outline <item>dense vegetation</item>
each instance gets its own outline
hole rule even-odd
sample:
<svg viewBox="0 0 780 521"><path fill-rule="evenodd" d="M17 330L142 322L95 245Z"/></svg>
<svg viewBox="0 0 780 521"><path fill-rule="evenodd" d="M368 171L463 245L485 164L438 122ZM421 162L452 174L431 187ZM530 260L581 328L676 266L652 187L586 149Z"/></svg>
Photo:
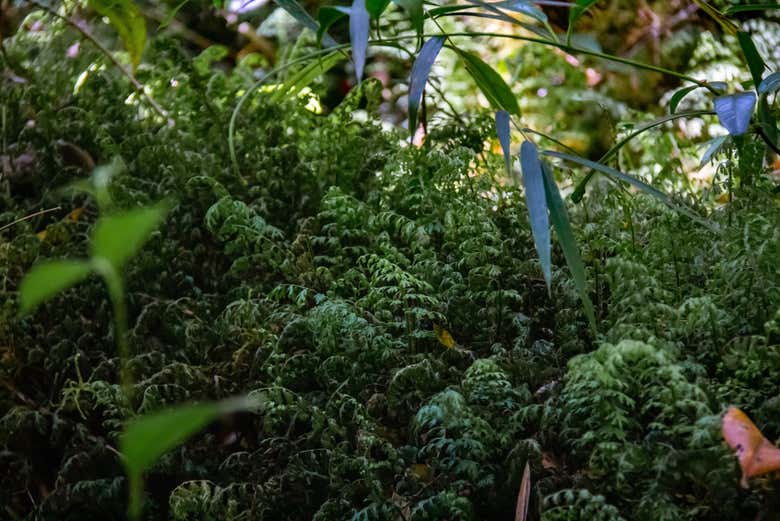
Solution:
<svg viewBox="0 0 780 521"><path fill-rule="evenodd" d="M428 117L424 142L410 147L408 130L387 125L389 107L379 79L367 78L332 99L334 76L308 78L307 88L255 88L256 69L269 66L256 54L226 66L222 47L193 52L189 42L162 31L147 44L136 76L168 114L161 118L121 72L63 18L35 9L15 36L3 40L0 116L0 504L7 519L126 519L128 485L119 448L125 421L181 404L247 396L252 407L225 415L161 457L145 474L144 518L186 520L513 520L524 467L529 463L532 479L529 520L774 520L780 507L780 487L770 475L739 488L739 466L721 435L721 415L732 404L748 412L771 440L780 435L780 197L765 131L741 135L711 155L715 177L703 190L685 177L698 143L670 124L632 140L616 164L664 190L685 212L675 211L658 198L595 178L581 204L565 201L595 312L596 332L592 328L563 243L553 241L549 289L529 221L524 184L504 173L505 162L495 141L494 115L463 97L470 110ZM168 204L161 225L123 268L128 331L123 335L110 287L94 274L21 317L19 288L26 273L45 260L94 256L98 219L162 202ZM596 94L603 104L577 105L565 91L522 104L534 122L553 112L552 104L583 111L567 129L553 116L547 128L585 154L598 159L613 143L587 131L611 109L615 119L646 123L647 106L626 107L610 84ZM750 77L735 40L705 25L689 43L680 70L696 71L718 62L734 63ZM566 66L567 55L527 46L506 60L550 77L563 75L575 91L588 92L585 68ZM288 61L317 49L316 39L304 33ZM568 169L554 172L565 195L574 184ZM96 22L89 27L101 39L111 38L111 28ZM719 120L709 112L699 116L706 134ZM129 359L124 364L120 335L127 341ZM59 209L24 218L42 207Z"/></svg>

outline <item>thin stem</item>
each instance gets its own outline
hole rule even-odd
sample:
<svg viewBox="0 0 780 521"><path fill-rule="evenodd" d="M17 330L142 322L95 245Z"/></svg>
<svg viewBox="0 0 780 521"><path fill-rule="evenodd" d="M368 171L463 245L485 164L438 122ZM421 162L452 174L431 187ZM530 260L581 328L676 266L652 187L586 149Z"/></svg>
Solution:
<svg viewBox="0 0 780 521"><path fill-rule="evenodd" d="M114 313L115 329L115 339L117 347L117 351L120 361L120 383L125 401L131 412L133 377L129 367L130 353L128 341L128 316L125 298L123 281L121 275L109 261L98 261L97 271L102 275L107 286Z"/></svg>
<svg viewBox="0 0 780 521"><path fill-rule="evenodd" d="M36 212L23 217L1 227L0 228L0 232L1 232L19 223L33 218L42 215L52 212L57 211L62 209L58 206L53 208L42 210Z"/></svg>
<svg viewBox="0 0 780 521"><path fill-rule="evenodd" d="M138 81L134 74L118 61L108 49L104 46L90 33L69 17L61 14L50 7L41 3L37 0L24 0L29 3L53 16L62 20L81 34L85 38L91 42L100 52L110 60L131 83L135 89L146 99L153 109L171 125L175 123L168 113L146 90L144 85Z"/></svg>

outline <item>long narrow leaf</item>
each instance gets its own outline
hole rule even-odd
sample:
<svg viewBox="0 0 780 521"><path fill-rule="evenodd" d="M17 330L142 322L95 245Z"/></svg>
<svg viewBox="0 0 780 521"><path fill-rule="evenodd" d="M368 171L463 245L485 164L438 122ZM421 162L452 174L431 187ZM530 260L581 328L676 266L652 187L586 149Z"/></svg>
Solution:
<svg viewBox="0 0 780 521"><path fill-rule="evenodd" d="M517 503L516 501L515 521L527 521L528 508L530 502L531 486L530 467L528 462L526 462L518 494Z"/></svg>
<svg viewBox="0 0 780 521"><path fill-rule="evenodd" d="M337 50L321 58L316 59L291 76L285 83L272 94L270 100L273 102L277 102L286 97L291 97L296 95L313 81L344 59L344 55Z"/></svg>
<svg viewBox="0 0 780 521"><path fill-rule="evenodd" d="M411 70L408 101L409 121L409 130L413 137L417 127L417 121L419 108L430 71L445 41L445 36L435 36L426 41L422 47Z"/></svg>
<svg viewBox="0 0 780 521"><path fill-rule="evenodd" d="M316 34L319 29L319 25L315 19L295 0L274 0L277 4L300 23L307 28ZM328 47L336 45L336 41L326 33L322 39L322 40Z"/></svg>
<svg viewBox="0 0 780 521"><path fill-rule="evenodd" d="M662 192L650 185L634 177L602 164L574 155L552 151L544 151L544 155L574 162L605 174L613 179L626 182L643 192L657 199L669 207L710 228L712 226L705 221L697 214L688 208L675 202Z"/></svg>
<svg viewBox="0 0 780 521"><path fill-rule="evenodd" d="M369 34L369 15L365 4L365 0L353 0L350 15L349 28L353 59L358 83L362 80L366 57Z"/></svg>
<svg viewBox="0 0 780 521"><path fill-rule="evenodd" d="M408 15L413 27L419 36L423 33L424 17L423 0L393 0L393 2L404 10Z"/></svg>
<svg viewBox="0 0 780 521"><path fill-rule="evenodd" d="M551 281L551 240L547 201L545 193L541 162L535 144L525 140L521 146L521 166L526 200L531 228L545 281L549 292Z"/></svg>
<svg viewBox="0 0 780 521"><path fill-rule="evenodd" d="M477 85L494 108L505 110L511 114L520 115L519 106L516 98L509 87L497 71L474 54L456 48L456 50L463 60L467 70L474 80Z"/></svg>
<svg viewBox="0 0 780 521"><path fill-rule="evenodd" d="M586 277L584 264L581 258L574 234L572 230L564 202L554 180L550 169L546 162L542 162L542 171L546 198L551 220L556 232L558 241L563 251L568 266L573 278L593 334L597 335L597 328L594 307L588 294Z"/></svg>
<svg viewBox="0 0 780 521"><path fill-rule="evenodd" d="M758 88L758 92L760 95L771 94L779 90L780 90L780 72L776 72L769 75L763 79Z"/></svg>
<svg viewBox="0 0 780 521"><path fill-rule="evenodd" d="M620 149L637 136L651 129L673 120L691 117L697 117L715 114L713 111L690 111L688 112L667 115L642 125L615 144L599 159L599 163L604 163L608 161L618 153ZM585 190L587 185L594 175L592 170L578 184L570 196L573 202L577 203L581 201L584 196Z"/></svg>
<svg viewBox="0 0 780 521"><path fill-rule="evenodd" d="M576 0L576 5L570 8L567 32L567 43L571 41L575 24L586 12L598 2L598 0Z"/></svg>
<svg viewBox="0 0 780 521"><path fill-rule="evenodd" d="M504 110L496 111L495 119L497 135L501 146L504 158L506 171L509 177L512 173L511 158L510 121L510 114Z"/></svg>
<svg viewBox="0 0 780 521"><path fill-rule="evenodd" d="M751 37L748 33L741 31L737 33L737 37L754 81L754 84L757 88L762 82L762 77L763 73L766 68L766 64L760 55Z"/></svg>
<svg viewBox="0 0 780 521"><path fill-rule="evenodd" d="M317 30L317 41L320 43L328 29L335 23L342 18L349 16L351 8L343 6L324 6L319 9L318 16L319 26Z"/></svg>

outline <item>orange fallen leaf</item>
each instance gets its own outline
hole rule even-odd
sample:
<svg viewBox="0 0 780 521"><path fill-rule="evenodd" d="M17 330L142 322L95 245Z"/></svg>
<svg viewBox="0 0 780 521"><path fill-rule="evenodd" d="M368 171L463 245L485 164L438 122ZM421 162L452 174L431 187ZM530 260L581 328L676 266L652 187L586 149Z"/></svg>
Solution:
<svg viewBox="0 0 780 521"><path fill-rule="evenodd" d="M780 470L780 450L771 443L760 431L745 413L738 408L732 407L726 413L723 418L722 425L723 436L728 445L735 450L742 472L741 487L748 488L748 478L761 475Z"/></svg>
<svg viewBox="0 0 780 521"><path fill-rule="evenodd" d="M529 503L530 503L531 486L530 467L527 461L526 462L516 504L515 521L526 521L527 519Z"/></svg>
<svg viewBox="0 0 780 521"><path fill-rule="evenodd" d="M70 212L66 217L68 220L73 221L73 222L78 221L85 209L84 207L78 207Z"/></svg>

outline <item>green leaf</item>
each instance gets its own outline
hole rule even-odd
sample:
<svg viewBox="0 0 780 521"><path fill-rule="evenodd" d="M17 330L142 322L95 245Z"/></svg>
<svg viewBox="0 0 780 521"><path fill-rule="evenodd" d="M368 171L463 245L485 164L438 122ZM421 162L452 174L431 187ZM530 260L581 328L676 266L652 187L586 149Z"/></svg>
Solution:
<svg viewBox="0 0 780 521"><path fill-rule="evenodd" d="M278 5L294 18L302 25L316 34L319 30L319 25L309 13L295 0L274 0ZM321 40L325 42L326 46L333 46L337 44L335 40L326 33L325 33Z"/></svg>
<svg viewBox="0 0 780 521"><path fill-rule="evenodd" d="M130 421L120 437L120 447L124 464L131 482L130 518L137 519L141 509L141 478L144 472L151 468L160 456L184 442L219 416L240 410L244 410L254 406L253 402L243 398L214 403L206 403L181 406L168 409Z"/></svg>
<svg viewBox="0 0 780 521"><path fill-rule="evenodd" d="M737 34L738 41L742 50L753 78L754 84L757 88L762 82L762 77L763 73L766 68L766 64L760 55L751 37L747 32L739 31Z"/></svg>
<svg viewBox="0 0 780 521"><path fill-rule="evenodd" d="M519 105L516 98L509 87L500 75L489 65L482 60L476 55L456 48L456 50L463 60L467 70L483 93L494 108L501 110L505 110L511 114L520 115Z"/></svg>
<svg viewBox="0 0 780 521"><path fill-rule="evenodd" d="M21 282L19 291L20 307L20 314L27 314L40 304L59 293L85 279L91 272L91 266L88 261L74 260L61 260L44 262L35 266L29 271Z"/></svg>
<svg viewBox="0 0 780 521"><path fill-rule="evenodd" d="M325 33L334 23L343 18L349 16L351 8L343 6L324 6L319 9L318 14L319 27L317 31L317 42L320 43Z"/></svg>
<svg viewBox="0 0 780 521"><path fill-rule="evenodd" d="M281 87L274 91L270 98L271 102L278 102L287 96L291 97L296 95L313 81L345 58L341 52L335 51L321 58L315 59L290 77Z"/></svg>
<svg viewBox="0 0 780 521"><path fill-rule="evenodd" d="M524 141L521 147L521 164L525 195L531 228L545 281L549 292L551 285L551 243L548 210L545 192L541 162L538 155L537 147L529 141Z"/></svg>
<svg viewBox="0 0 780 521"><path fill-rule="evenodd" d="M719 24L725 32L731 35L736 35L739 31L739 27L730 20L722 13L704 0L693 0L696 4Z"/></svg>
<svg viewBox="0 0 780 521"><path fill-rule="evenodd" d="M102 15L108 18L110 23L117 31L130 57L134 71L140 63L146 42L147 34L145 20L139 9L132 0L89 0L89 5Z"/></svg>
<svg viewBox="0 0 780 521"><path fill-rule="evenodd" d="M391 2L391 0L366 0L366 8L370 15L374 19L379 19L381 15L386 9Z"/></svg>
<svg viewBox="0 0 780 521"><path fill-rule="evenodd" d="M550 217L569 269L572 275L587 318L593 334L597 335L597 328L594 307L588 293L585 269L563 200L551 173L549 165L545 162L541 162L545 193Z"/></svg>
<svg viewBox="0 0 780 521"><path fill-rule="evenodd" d="M577 0L575 5L570 8L569 15L569 21L567 31L567 43L571 41L575 24L586 12L598 2L598 0Z"/></svg>
<svg viewBox="0 0 780 521"><path fill-rule="evenodd" d="M700 88L698 85L693 85L678 90L673 94L669 104L670 108L670 113L674 114L679 104L688 94L697 89Z"/></svg>
<svg viewBox="0 0 780 521"><path fill-rule="evenodd" d="M548 23L548 18L544 11L532 2L527 0L509 0L500 3L499 6L505 9L523 14L532 18L542 23Z"/></svg>
<svg viewBox="0 0 780 521"><path fill-rule="evenodd" d="M444 36L434 36L426 41L423 45L413 65L410 76L408 100L409 128L412 138L417 128L417 120L419 108L430 71L446 39Z"/></svg>
<svg viewBox="0 0 780 521"><path fill-rule="evenodd" d="M136 209L123 213L101 218L96 222L91 244L91 250L93 257L105 259L109 261L115 269L119 269L138 251L149 236L159 225L167 212L167 204L162 203L155 206Z"/></svg>
<svg viewBox="0 0 780 521"><path fill-rule="evenodd" d="M369 15L365 5L365 0L353 0L350 12L349 26L350 40L352 48L352 54L358 83L361 82L364 70L369 36Z"/></svg>
<svg viewBox="0 0 780 521"><path fill-rule="evenodd" d="M726 15L730 15L742 12L752 11L769 10L773 10L780 9L780 4L774 3L776 4L755 4L735 5L731 5L725 9L724 14Z"/></svg>
<svg viewBox="0 0 780 521"><path fill-rule="evenodd" d="M419 36L423 31L424 19L423 0L393 0L393 2L404 10L409 17L413 27Z"/></svg>

